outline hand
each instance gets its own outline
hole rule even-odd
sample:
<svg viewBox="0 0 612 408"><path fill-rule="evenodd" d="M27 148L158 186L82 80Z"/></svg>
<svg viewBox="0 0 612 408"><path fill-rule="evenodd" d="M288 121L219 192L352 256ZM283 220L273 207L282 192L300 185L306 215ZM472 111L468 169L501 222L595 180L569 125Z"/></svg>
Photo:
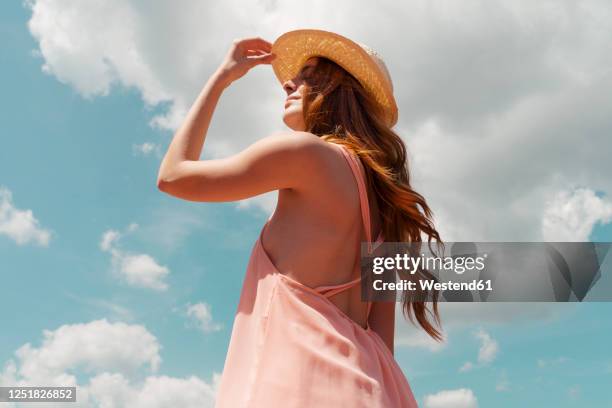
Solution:
<svg viewBox="0 0 612 408"><path fill-rule="evenodd" d="M243 76L252 68L257 65L264 64L270 64L275 57L271 52L272 44L258 37L239 39L234 41L223 62L218 70L219 75L227 85Z"/></svg>

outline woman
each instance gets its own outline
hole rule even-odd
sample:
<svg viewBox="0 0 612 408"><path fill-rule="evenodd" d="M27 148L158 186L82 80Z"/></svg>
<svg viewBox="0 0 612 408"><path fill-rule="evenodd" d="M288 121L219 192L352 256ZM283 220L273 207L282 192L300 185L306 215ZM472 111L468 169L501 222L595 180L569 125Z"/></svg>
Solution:
<svg viewBox="0 0 612 408"><path fill-rule="evenodd" d="M279 189L277 208L262 229L252 251L242 289L216 403L218 407L415 407L416 403L408 382L393 357L395 302L362 302L360 286L360 241L366 241L372 251L372 241L421 241L421 233L440 241L425 199L410 188L405 147L400 137L390 129L398 119L389 76L383 62L372 50L336 34L319 30L296 30L279 37L273 45L259 37L235 41L222 65L208 81L170 145L159 170L158 185L163 192L188 200L214 202L239 200ZM271 64L287 95L283 121L292 130L263 138L236 155L223 159L200 161L201 148L216 104L223 90L256 65ZM403 312L411 319L415 318L426 332L438 340L441 334L428 319L424 303L404 301ZM433 319L439 323L434 300Z"/></svg>

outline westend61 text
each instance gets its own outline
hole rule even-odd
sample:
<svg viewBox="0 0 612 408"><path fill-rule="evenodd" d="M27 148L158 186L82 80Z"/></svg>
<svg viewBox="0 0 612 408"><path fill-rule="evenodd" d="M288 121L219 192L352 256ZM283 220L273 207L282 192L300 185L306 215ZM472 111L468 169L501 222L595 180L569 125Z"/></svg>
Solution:
<svg viewBox="0 0 612 408"><path fill-rule="evenodd" d="M454 282L450 281L446 282L437 282L433 280L425 279L419 279L420 290L430 290L444 291L481 291L483 290L492 291L492 285L491 280L474 280L470 282ZM407 290L412 291L417 290L416 281L401 280L397 282L385 282L381 280L375 280L373 283L374 290L382 291L383 290Z"/></svg>

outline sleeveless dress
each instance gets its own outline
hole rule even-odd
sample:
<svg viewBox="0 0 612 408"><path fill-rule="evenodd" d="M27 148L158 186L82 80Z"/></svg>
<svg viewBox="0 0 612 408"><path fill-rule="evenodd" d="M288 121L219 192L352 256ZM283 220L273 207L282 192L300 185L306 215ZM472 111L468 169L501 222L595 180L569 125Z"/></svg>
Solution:
<svg viewBox="0 0 612 408"><path fill-rule="evenodd" d="M216 408L245 408L250 407L281 408L325 408L329 407L374 408L390 407L394 408L417 407L411 388L401 369L381 337L368 326L364 329L327 298L359 284L361 277L343 284L311 288L279 272L262 246L263 232L273 216L269 217L253 247L245 276L216 400ZM356 179L359 192L362 219L370 253L372 249L368 198L363 171L357 158L340 145L333 143L341 149ZM375 243L382 242L382 231ZM372 303L369 301L367 310L369 315Z"/></svg>

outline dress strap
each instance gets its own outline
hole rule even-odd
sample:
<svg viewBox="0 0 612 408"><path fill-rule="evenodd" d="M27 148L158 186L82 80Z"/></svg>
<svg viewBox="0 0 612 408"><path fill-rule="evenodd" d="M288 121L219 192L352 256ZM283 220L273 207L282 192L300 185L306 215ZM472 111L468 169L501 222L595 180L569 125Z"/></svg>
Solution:
<svg viewBox="0 0 612 408"><path fill-rule="evenodd" d="M342 284L334 285L328 285L316 287L315 290L326 297L330 297L334 295L350 288L356 285L361 281L361 276L351 281Z"/></svg>
<svg viewBox="0 0 612 408"><path fill-rule="evenodd" d="M347 290L358 284L361 280L361 275L355 279L351 281L341 284L333 285L329 285L319 286L315 288L316 291L327 297L330 297L345 290ZM378 237L378 238L373 247L375 249L379 244L383 242L383 236L381 232ZM369 308L368 313L369 315Z"/></svg>
<svg viewBox="0 0 612 408"><path fill-rule="evenodd" d="M356 285L361 281L361 276L354 280L343 284L335 285L329 285L316 287L315 290L319 293L327 298L331 297ZM366 329L370 329L369 323L369 319L371 308L373 304L373 301L367 301L366 324Z"/></svg>
<svg viewBox="0 0 612 408"><path fill-rule="evenodd" d="M348 162L356 180L359 193L361 214L365 232L369 253L373 252L372 243L372 239L370 217L370 209L365 180L365 171L363 170L363 166L354 154L348 152L347 148L340 144L332 143L333 144L339 146L345 158ZM382 238L382 230L377 238L377 242Z"/></svg>

